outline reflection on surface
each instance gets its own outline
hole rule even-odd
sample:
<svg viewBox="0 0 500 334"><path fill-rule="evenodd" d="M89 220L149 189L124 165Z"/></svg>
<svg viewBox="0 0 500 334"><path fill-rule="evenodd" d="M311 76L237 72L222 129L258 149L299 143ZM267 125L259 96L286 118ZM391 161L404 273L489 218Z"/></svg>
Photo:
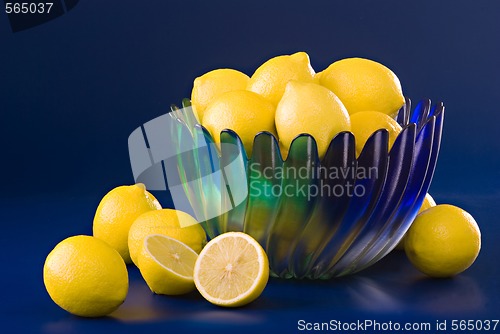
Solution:
<svg viewBox="0 0 500 334"><path fill-rule="evenodd" d="M223 324L227 323L248 324L257 323L264 320L260 317L252 314L239 312L234 310L217 307L212 305L208 302L196 291L185 295L177 296L168 296L156 295L152 293L143 280L139 277L132 277L130 283L129 294L124 304L109 316L113 319L123 323L151 323L165 321L184 321L206 323L216 323ZM135 269L130 271L134 273Z"/></svg>
<svg viewBox="0 0 500 334"><path fill-rule="evenodd" d="M485 308L486 300L482 290L478 284L471 278L463 274L451 279L431 279L423 278L412 282L411 287L416 291L417 303L421 311L427 311L433 313L445 314L454 313L468 313L472 311L479 311Z"/></svg>
<svg viewBox="0 0 500 334"><path fill-rule="evenodd" d="M393 293L392 289L388 289L372 279L364 277L354 277L351 284L348 287L351 297L357 306L366 310L381 312L384 311L397 311L403 308L402 302L399 295Z"/></svg>
<svg viewBox="0 0 500 334"><path fill-rule="evenodd" d="M380 312L389 311L416 311L424 313L437 313L442 314L463 313L482 310L485 305L485 296L477 282L465 273L449 279L433 279L415 270L406 259L403 252L398 252L390 255L374 268L348 279L344 283L347 287L354 304L361 309Z"/></svg>
<svg viewBox="0 0 500 334"><path fill-rule="evenodd" d="M208 323L231 324L253 324L257 323L264 322L265 319L261 316L246 313L233 309L228 310L228 309L217 308L212 311L197 312L189 317L190 321L196 321Z"/></svg>
<svg viewBox="0 0 500 334"><path fill-rule="evenodd" d="M273 321L275 315L288 319L298 319L306 314L319 316L322 312L331 316L331 312L340 317L359 316L363 314L372 314L376 316L410 314L442 316L484 314L488 298L483 288L474 277L465 273L451 279L435 279L429 278L414 269L406 259L403 252L391 254L373 267L356 275L323 281L319 280L271 279L262 296L254 302L243 308L237 309L228 309L217 307L207 302L197 291L181 296L166 296L156 295L151 292L135 267L129 266L130 283L129 294L124 304L109 316L98 319L87 319L74 316L61 311L51 321L44 324L43 331L49 333L87 333L88 326L97 324L101 326L157 323L188 324L194 328L204 328L208 325L217 327L229 324L236 326L253 326Z"/></svg>
<svg viewBox="0 0 500 334"><path fill-rule="evenodd" d="M415 311L445 314L452 313L462 313L481 310L484 306L485 302L484 294L475 281L466 276L460 276L450 279L434 279L421 276L417 274L415 279L407 281L403 280L399 281L385 282L381 283L376 280L365 277L354 277L348 288L352 299L356 306L363 309L377 312L392 311Z"/></svg>
<svg viewBox="0 0 500 334"><path fill-rule="evenodd" d="M50 322L42 326L42 332L45 333L52 333L71 334L76 333L75 324L70 320L72 319L65 319L67 320L62 320L58 321Z"/></svg>
<svg viewBox="0 0 500 334"><path fill-rule="evenodd" d="M170 310L168 307L157 302L155 297L145 283L137 280L130 282L129 293L126 300L123 305L121 305L119 309L112 313L110 316L119 321L124 322L145 322L168 318L170 316L176 313L175 310Z"/></svg>

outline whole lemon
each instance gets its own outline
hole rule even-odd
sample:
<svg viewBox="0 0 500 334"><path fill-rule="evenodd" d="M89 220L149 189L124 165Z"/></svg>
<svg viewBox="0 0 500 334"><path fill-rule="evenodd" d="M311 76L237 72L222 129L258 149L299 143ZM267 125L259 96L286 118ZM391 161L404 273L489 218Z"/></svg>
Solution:
<svg viewBox="0 0 500 334"><path fill-rule="evenodd" d="M472 216L462 209L451 205L437 205L426 210L419 214L406 234L405 249L407 256L413 265L422 272L432 277L450 277L462 272L471 266L479 254L481 246L481 234L478 225Z"/></svg>
<svg viewBox="0 0 500 334"><path fill-rule="evenodd" d="M278 56L270 59L261 65L254 73L251 77L248 83L247 89L261 95L277 105L285 91L285 87L290 80L296 80L304 82L316 82L314 69L311 67L308 54L304 52L298 52L294 54Z"/></svg>
<svg viewBox="0 0 500 334"><path fill-rule="evenodd" d="M105 195L100 202L96 211L93 223L93 235L98 238L105 241L120 253L126 263L131 263L128 247L128 234L130 227L136 218L143 213L148 211L161 209L161 206L154 196L148 192L143 184L136 184L136 185L116 187Z"/></svg>
<svg viewBox="0 0 500 334"><path fill-rule="evenodd" d="M277 107L275 121L280 143L285 149L289 149L291 143L296 136L303 133L307 133L313 136L317 143L319 157L323 157L332 139L338 132L351 130L349 116L344 106L334 93L322 86L312 83L306 83L292 80L287 85L283 97Z"/></svg>
<svg viewBox="0 0 500 334"><path fill-rule="evenodd" d="M380 129L384 129L388 130L389 138L388 137L389 149L391 148L402 129L400 125L392 118L386 114L376 111L362 111L351 115L351 132L355 135L356 152L358 157L370 136L376 131Z"/></svg>
<svg viewBox="0 0 500 334"><path fill-rule="evenodd" d="M239 71L232 69L225 68L223 69L218 69L210 71L195 79L194 81L191 98L192 107L200 122L203 118L203 115L206 108L211 101L225 92L236 90L245 90L248 83L249 77L245 74Z"/></svg>
<svg viewBox="0 0 500 334"><path fill-rule="evenodd" d="M125 300L128 290L128 275L125 263L119 253L105 242L94 237L79 235L62 240L48 255L45 262L43 272L44 284L52 300L63 309L75 315L86 317L97 317L106 315L117 309Z"/></svg>
<svg viewBox="0 0 500 334"><path fill-rule="evenodd" d="M427 193L421 206L418 212L418 214L419 214L428 209L437 205L435 201L432 196L428 193Z"/></svg>
<svg viewBox="0 0 500 334"><path fill-rule="evenodd" d="M428 193L427 193L421 206L418 212L418 214L419 214L428 209L432 207L436 206L436 203L432 196ZM406 238L406 233L405 235L401 240L396 247L396 249L400 250L404 250L404 245Z"/></svg>
<svg viewBox="0 0 500 334"><path fill-rule="evenodd" d="M344 104L351 116L357 112L369 110L378 111L394 117L405 102L400 82L398 78L390 69L379 63L374 61L362 58L347 58L335 62L322 72L320 78L320 83L335 93Z"/></svg>
<svg viewBox="0 0 500 334"><path fill-rule="evenodd" d="M225 129L230 129L236 132L240 137L248 155L251 156L252 152L253 142L255 135L262 131L267 131L274 134L276 133L274 122L275 110L275 106L265 98L251 91L240 90L225 93L214 100L206 109L203 117L202 124L210 133L217 144L220 144L220 132Z"/></svg>
<svg viewBox="0 0 500 334"><path fill-rule="evenodd" d="M134 264L138 265L138 258L143 246L144 240L147 236L154 234L159 234L168 236L182 242L191 248L198 254L206 243L206 233L198 222L190 215L182 211L171 209L162 209L144 213L137 218L132 225L128 237L128 244L131 258Z"/></svg>

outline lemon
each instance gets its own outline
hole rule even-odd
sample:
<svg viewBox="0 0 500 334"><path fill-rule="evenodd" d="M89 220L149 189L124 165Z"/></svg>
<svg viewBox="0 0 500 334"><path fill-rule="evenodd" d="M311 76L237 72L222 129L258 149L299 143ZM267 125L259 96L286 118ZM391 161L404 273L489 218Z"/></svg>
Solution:
<svg viewBox="0 0 500 334"><path fill-rule="evenodd" d="M418 214L428 209L429 208L436 206L436 203L432 196L428 193L427 193L421 206L418 212ZM406 233L405 235L401 240L396 247L396 249L400 250L404 250L404 245L406 238Z"/></svg>
<svg viewBox="0 0 500 334"><path fill-rule="evenodd" d="M422 272L432 277L450 277L462 272L472 265L479 253L481 246L481 234L478 225L472 216L462 209L451 205L437 205L426 210L418 215L406 235L405 250L408 258L415 267Z"/></svg>
<svg viewBox="0 0 500 334"><path fill-rule="evenodd" d="M186 244L196 252L199 253L206 242L206 234L202 227L193 217L186 213L178 210L170 209L162 209L144 213L137 218L132 225L129 232L128 243L131 258L134 264L138 265L138 256L142 249L145 237L152 234L160 234L168 236L178 240Z"/></svg>
<svg viewBox="0 0 500 334"><path fill-rule="evenodd" d="M322 74L322 72L317 72L316 74L315 72L314 79L314 83L321 84L321 80L320 78Z"/></svg>
<svg viewBox="0 0 500 334"><path fill-rule="evenodd" d="M285 87L290 80L296 80L304 82L315 82L315 72L311 66L308 54L304 52L298 52L294 54L278 56L270 59L261 65L254 73L251 77L248 83L247 89L259 94L268 99L273 103L277 105L285 91Z"/></svg>
<svg viewBox="0 0 500 334"><path fill-rule="evenodd" d="M151 193L147 192L143 184L136 184L129 186L120 186L115 188L106 194L100 202L96 211L93 223L93 235L98 238L106 242L118 251L127 264L131 262L128 246L128 234L130 227L136 218L143 213L148 211L161 209L161 205Z"/></svg>
<svg viewBox="0 0 500 334"><path fill-rule="evenodd" d="M379 63L371 60L360 58L347 58L335 62L322 72L320 79L320 83L335 93L344 104L348 111L351 115L361 111L372 110L384 113L394 117L405 102L400 82L398 78L390 69Z"/></svg>
<svg viewBox="0 0 500 334"><path fill-rule="evenodd" d="M218 69L208 72L201 76L196 78L194 81L191 97L191 101L193 109L200 122L202 120L204 111L210 102L217 97L226 92L236 90L245 90L248 83L249 77L243 73L233 69L223 68L225 69Z"/></svg>
<svg viewBox="0 0 500 334"><path fill-rule="evenodd" d="M276 133L274 122L275 106L265 98L253 92L241 90L228 92L223 94L210 103L205 112L202 120L202 124L210 133L217 144L220 144L220 132L225 129L230 129L236 132L241 139L247 153L250 157L252 152L253 142L255 135L262 131L267 131L274 134Z"/></svg>
<svg viewBox="0 0 500 334"><path fill-rule="evenodd" d="M386 114L375 111L362 111L351 115L351 132L355 135L356 151L358 157L365 144L371 135L376 131L380 129L384 129L388 130L389 139L388 137L389 150L391 148L402 129L400 125L392 118Z"/></svg>
<svg viewBox="0 0 500 334"><path fill-rule="evenodd" d="M284 95L277 107L275 119L279 140L282 145L288 150L292 141L298 134L307 133L313 136L317 143L319 156L323 157L333 137L338 133L342 131L347 131L351 130L349 116L342 102L329 90L317 84L294 81L290 81L287 85Z"/></svg>
<svg viewBox="0 0 500 334"><path fill-rule="evenodd" d="M436 206L436 203L432 196L428 193L427 193L421 206L418 212L418 214L419 214L428 209L432 207Z"/></svg>
<svg viewBox="0 0 500 334"><path fill-rule="evenodd" d="M193 278L194 267L198 254L185 244L175 239L163 235L155 234L147 236L144 240L144 245L138 257L138 266L143 277L151 290L156 294L175 295L185 294L195 289Z"/></svg>
<svg viewBox="0 0 500 334"><path fill-rule="evenodd" d="M106 315L117 309L125 300L128 290L128 275L125 263L119 253L105 242L94 237L80 235L78 236L70 237L60 242L48 255L45 262L43 272L44 284L52 300L63 309L75 315L86 317L97 317Z"/></svg>
<svg viewBox="0 0 500 334"><path fill-rule="evenodd" d="M220 235L209 242L199 255L194 268L194 280L196 287L205 299L216 305L228 307L236 307L245 305L253 301L261 295L267 283L269 276L269 265L266 253L257 241L247 234L240 232L229 232Z"/></svg>

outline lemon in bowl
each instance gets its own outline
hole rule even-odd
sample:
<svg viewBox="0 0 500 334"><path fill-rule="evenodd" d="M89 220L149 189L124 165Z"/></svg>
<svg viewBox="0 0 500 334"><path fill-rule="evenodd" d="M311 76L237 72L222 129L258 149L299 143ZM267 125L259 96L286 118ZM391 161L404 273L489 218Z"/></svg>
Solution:
<svg viewBox="0 0 500 334"><path fill-rule="evenodd" d="M394 118L405 102L400 81L393 71L385 66L377 62L368 59L360 58L347 58L332 63L328 68L321 72L319 79L321 84L336 94L344 104L351 115L361 111L371 110L382 112Z"/></svg>
<svg viewBox="0 0 500 334"><path fill-rule="evenodd" d="M220 132L226 129L230 129L236 132L240 136L248 156L252 156L252 150L254 137L260 132L265 131L275 134L276 133L274 121L275 115L275 105L261 95L250 91L242 90L238 90L225 93L217 98L207 107L203 116L202 124L210 133L218 145L220 145Z"/></svg>
<svg viewBox="0 0 500 334"><path fill-rule="evenodd" d="M277 107L275 119L277 131L280 143L285 149L289 148L293 140L299 135L305 133L312 135L315 139L317 144L319 158L323 157L333 137L340 132L345 131L349 131L351 127L349 116L346 109L342 103L334 93L324 87L314 83L307 83L293 80L287 83L284 94Z"/></svg>
<svg viewBox="0 0 500 334"><path fill-rule="evenodd" d="M199 122L201 122L205 110L210 103L216 98L226 92L237 90L245 90L249 80L249 77L245 74L237 70L226 68L209 71L194 80L191 98L192 107Z"/></svg>
<svg viewBox="0 0 500 334"><path fill-rule="evenodd" d="M248 82L247 89L260 95L272 102L276 106L281 99L285 91L286 86L290 80L313 83L318 81L315 77L315 72L311 66L308 54L304 52L298 52L291 55L283 55L272 58L262 64L254 73Z"/></svg>
<svg viewBox="0 0 500 334"><path fill-rule="evenodd" d="M402 129L401 125L391 117L384 113L376 111L361 111L350 116L351 126L351 131L355 138L356 153L359 157L369 137L371 137L375 131L382 129L388 130L388 141L389 149L391 149L397 137Z"/></svg>

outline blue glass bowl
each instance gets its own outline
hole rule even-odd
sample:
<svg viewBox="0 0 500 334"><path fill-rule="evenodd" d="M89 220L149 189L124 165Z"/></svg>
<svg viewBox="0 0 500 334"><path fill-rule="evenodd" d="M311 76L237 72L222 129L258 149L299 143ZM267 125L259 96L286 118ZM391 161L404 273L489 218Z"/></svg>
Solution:
<svg viewBox="0 0 500 334"><path fill-rule="evenodd" d="M169 122L155 122L156 126L145 125L141 130L146 139L152 166L161 171L166 183L158 187L158 172L140 172L146 168L135 167L134 174L137 182L144 182L148 188L169 188L176 208L189 212L199 220L210 238L229 231L243 231L253 236L267 250L272 276L287 278L327 279L357 272L372 265L391 251L399 242L413 221L430 186L438 156L443 124L444 106L441 102L432 107L429 100L421 101L412 112L408 98L396 117L403 129L389 151L387 130L376 131L366 143L360 155L356 156L354 137L350 132L339 133L332 141L324 157L319 160L314 138L306 134L298 135L291 145L286 160L283 159L276 138L265 131L255 136L252 157L248 158L238 135L229 129L221 132L221 146L217 147L207 130L197 123L187 100L183 102L183 109L173 107L168 116ZM166 151L154 157L155 147L163 144ZM154 138L163 123L162 139ZM129 139L129 151L134 150Z"/></svg>

